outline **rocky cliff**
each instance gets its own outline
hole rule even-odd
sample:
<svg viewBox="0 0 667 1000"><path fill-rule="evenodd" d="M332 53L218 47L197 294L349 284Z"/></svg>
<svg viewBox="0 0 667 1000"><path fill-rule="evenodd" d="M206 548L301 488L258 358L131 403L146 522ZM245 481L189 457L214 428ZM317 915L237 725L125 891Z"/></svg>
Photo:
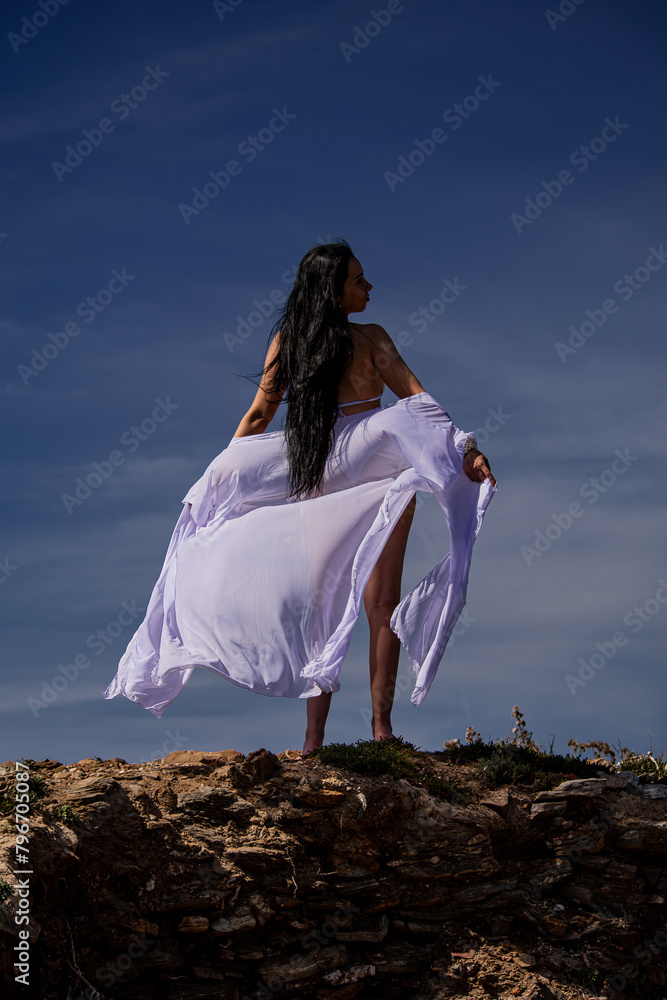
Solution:
<svg viewBox="0 0 667 1000"><path fill-rule="evenodd" d="M510 787L491 784L477 766L451 763L448 754L410 751L409 776L367 775L317 759L260 750L246 756L231 750L220 752L177 752L146 765L88 759L66 767L54 761L26 762L21 784L13 761L0 766L0 962L3 996L53 1000L194 1000L200 998L381 998L518 997L536 1000L626 996L657 1000L667 996L667 802L665 785L642 785L634 773L610 774L593 769L591 779L562 775ZM27 784L27 839L18 845L13 802ZM28 978L16 983L22 961L30 968Z"/></svg>

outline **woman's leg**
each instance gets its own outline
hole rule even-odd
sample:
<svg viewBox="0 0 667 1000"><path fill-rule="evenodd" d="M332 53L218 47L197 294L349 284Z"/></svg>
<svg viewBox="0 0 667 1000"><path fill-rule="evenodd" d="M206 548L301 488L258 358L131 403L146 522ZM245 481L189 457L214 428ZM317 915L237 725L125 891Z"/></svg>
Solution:
<svg viewBox="0 0 667 1000"><path fill-rule="evenodd" d="M400 599L401 581L405 550L416 504L416 494L411 500L395 526L371 574L364 593L364 604L370 627L370 673L373 714L372 722L374 737L380 739L392 736L390 716L393 703L396 675L400 651L400 641L389 627L391 616ZM332 696L329 692L307 699L307 728L302 754L323 745L325 727Z"/></svg>
<svg viewBox="0 0 667 1000"><path fill-rule="evenodd" d="M307 699L307 727L302 754L308 753L312 749L323 745L325 725L331 703L332 693L324 693Z"/></svg>
<svg viewBox="0 0 667 1000"><path fill-rule="evenodd" d="M391 717L400 649L400 641L390 627L390 619L400 599L402 570L407 541L416 505L416 494L412 499L396 524L372 572L364 593L364 604L370 627L370 680L373 715L371 720L374 738L377 740L392 737Z"/></svg>

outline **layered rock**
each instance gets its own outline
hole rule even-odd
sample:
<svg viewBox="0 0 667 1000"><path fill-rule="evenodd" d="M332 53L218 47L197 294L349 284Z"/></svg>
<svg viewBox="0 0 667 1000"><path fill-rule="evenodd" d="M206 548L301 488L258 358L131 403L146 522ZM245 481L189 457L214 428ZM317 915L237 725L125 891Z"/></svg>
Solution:
<svg viewBox="0 0 667 1000"><path fill-rule="evenodd" d="M667 801L664 786L642 786L632 773L559 782L553 789L490 788L476 769L446 764L442 754L417 754L443 782L428 789L416 780L364 776L308 758L259 750L253 754L178 752L148 764L89 760L66 766L51 761L33 762L30 773L44 792L30 804L30 988L15 984L14 958L20 897L15 891L0 905L0 956L4 995L64 1000L186 1000L205 998L299 997L334 1000L351 998L546 997L624 996L660 1000L667 995ZM0 824L0 877L14 886L16 828L11 813ZM14 763L0 767L0 796L13 794Z"/></svg>

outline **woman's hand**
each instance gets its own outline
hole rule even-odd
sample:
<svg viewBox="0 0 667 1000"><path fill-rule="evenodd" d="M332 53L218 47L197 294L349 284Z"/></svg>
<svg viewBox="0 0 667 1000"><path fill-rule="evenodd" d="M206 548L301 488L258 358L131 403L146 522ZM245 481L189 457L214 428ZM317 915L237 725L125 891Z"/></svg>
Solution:
<svg viewBox="0 0 667 1000"><path fill-rule="evenodd" d="M491 472L489 462L485 455L473 447L465 453L463 461L463 470L469 479L475 482L482 482L487 479L491 482L493 486L497 486L496 480Z"/></svg>

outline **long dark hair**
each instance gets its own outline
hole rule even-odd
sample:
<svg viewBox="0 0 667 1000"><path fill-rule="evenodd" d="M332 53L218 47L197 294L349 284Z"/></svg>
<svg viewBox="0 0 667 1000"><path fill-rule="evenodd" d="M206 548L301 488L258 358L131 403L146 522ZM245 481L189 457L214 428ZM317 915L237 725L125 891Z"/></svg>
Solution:
<svg viewBox="0 0 667 1000"><path fill-rule="evenodd" d="M327 458L333 444L339 383L352 358L353 343L346 314L336 297L342 294L353 252L346 240L340 239L334 242L315 246L301 260L293 287L285 305L269 336L269 343L275 332L280 331L279 349L273 361L263 369L262 375L270 377L265 384L267 395L278 394L287 382L286 396L287 411L284 430L289 462L289 496L298 499L323 491L321 486Z"/></svg>

